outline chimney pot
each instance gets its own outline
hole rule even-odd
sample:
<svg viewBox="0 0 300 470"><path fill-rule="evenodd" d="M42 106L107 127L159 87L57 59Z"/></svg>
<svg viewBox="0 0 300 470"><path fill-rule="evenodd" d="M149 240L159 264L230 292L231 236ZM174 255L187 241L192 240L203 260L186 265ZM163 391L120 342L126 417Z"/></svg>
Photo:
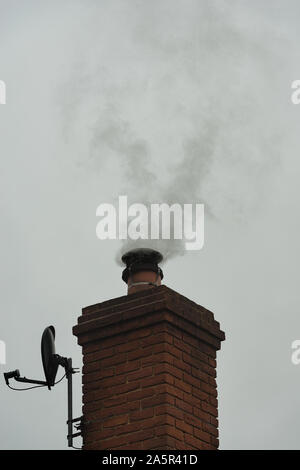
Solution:
<svg viewBox="0 0 300 470"><path fill-rule="evenodd" d="M162 254L155 250L146 248L139 248L127 252L122 256L122 260L126 267L123 271L122 276L123 281L127 283L128 287L128 294L131 294L141 290L152 288L152 287L161 285L161 281L163 278L163 273L161 269L158 265L162 260L163 258Z"/></svg>

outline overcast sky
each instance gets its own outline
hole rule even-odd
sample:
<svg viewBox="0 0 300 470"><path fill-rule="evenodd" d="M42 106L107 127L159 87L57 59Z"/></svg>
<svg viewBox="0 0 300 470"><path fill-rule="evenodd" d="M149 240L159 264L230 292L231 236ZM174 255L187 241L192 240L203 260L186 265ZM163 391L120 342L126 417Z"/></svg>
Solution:
<svg viewBox="0 0 300 470"><path fill-rule="evenodd" d="M126 194L134 202L197 202L205 204L205 244L203 250L178 256L175 249L164 266L165 284L214 312L227 336L217 360L221 449L299 449L300 367L291 363L291 342L300 338L299 301L299 134L300 106L291 104L291 81L300 78L300 5L296 0L200 0L136 1L0 0L0 80L6 81L7 105L0 105L1 311L0 339L7 343L7 364L0 371L20 368L21 374L41 380L40 337L45 325L54 324L57 335L57 354L72 356L75 367L81 365L81 350L71 332L83 307L126 293L117 259L124 248L118 241L101 241L96 238L96 207L103 202L116 203L119 194ZM66 449L66 382L62 382L53 390L39 389L21 393L10 391L0 379L0 445L2 449ZM81 379L79 373L74 379L74 418L81 415Z"/></svg>

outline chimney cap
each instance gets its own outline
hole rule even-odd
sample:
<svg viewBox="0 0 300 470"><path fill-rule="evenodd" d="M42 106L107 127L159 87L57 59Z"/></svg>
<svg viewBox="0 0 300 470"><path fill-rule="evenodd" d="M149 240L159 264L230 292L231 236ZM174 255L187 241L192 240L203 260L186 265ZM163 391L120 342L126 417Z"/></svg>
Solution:
<svg viewBox="0 0 300 470"><path fill-rule="evenodd" d="M159 252L153 249L149 248L136 248L125 253L121 258L123 263L128 267L134 263L152 263L157 264L161 262L163 258L162 254Z"/></svg>

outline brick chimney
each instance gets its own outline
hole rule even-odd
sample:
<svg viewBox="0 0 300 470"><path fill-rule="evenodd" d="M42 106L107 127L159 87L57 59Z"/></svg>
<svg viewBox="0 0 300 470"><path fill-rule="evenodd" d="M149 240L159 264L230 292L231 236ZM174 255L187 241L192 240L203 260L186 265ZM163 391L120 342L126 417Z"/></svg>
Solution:
<svg viewBox="0 0 300 470"><path fill-rule="evenodd" d="M216 353L225 337L212 313L164 285L159 285L163 273L158 267L159 283L152 282L154 269L148 270L145 261L141 268L132 271L145 274L137 277L139 287L144 285L144 289L131 292L127 295L84 308L73 331L83 352L83 449L127 450L134 449L156 450L193 449L213 450L218 448L218 419L216 373ZM123 273L123 279L131 278Z"/></svg>

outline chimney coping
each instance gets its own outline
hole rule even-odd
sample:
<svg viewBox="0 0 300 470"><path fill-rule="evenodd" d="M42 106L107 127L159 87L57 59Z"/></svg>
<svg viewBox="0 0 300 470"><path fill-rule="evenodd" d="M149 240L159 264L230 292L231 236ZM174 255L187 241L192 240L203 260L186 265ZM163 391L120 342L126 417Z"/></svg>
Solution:
<svg viewBox="0 0 300 470"><path fill-rule="evenodd" d="M176 325L181 317L181 327L185 327L190 330L192 326L203 331L203 340L214 344L217 349L220 342L224 340L225 336L224 332L220 330L220 325L214 318L213 313L166 286L167 285L151 288L132 294L113 299L96 304L90 307L82 308L83 315L78 318L78 324L73 327L73 334L78 337L79 345L82 341L83 337L87 337L91 332L93 338L97 329L102 329L102 334L109 337L108 326L118 324L122 330L128 328L120 325L126 322L131 322L146 315L162 312L167 312L161 317L160 321L164 321L163 317ZM116 334L117 329L112 327L111 336ZM172 321L167 313L173 314ZM199 332L195 332L195 336L199 336Z"/></svg>

